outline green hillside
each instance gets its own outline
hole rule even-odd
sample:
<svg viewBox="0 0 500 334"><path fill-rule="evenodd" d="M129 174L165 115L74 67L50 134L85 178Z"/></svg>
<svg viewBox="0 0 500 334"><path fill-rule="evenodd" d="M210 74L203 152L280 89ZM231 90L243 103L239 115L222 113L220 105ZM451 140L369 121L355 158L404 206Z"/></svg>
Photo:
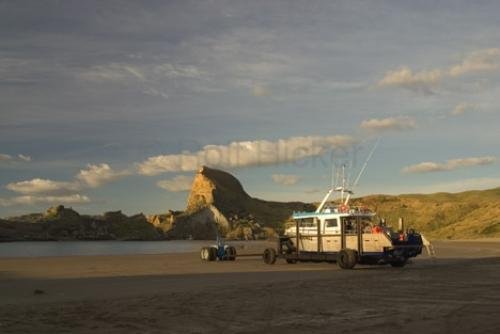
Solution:
<svg viewBox="0 0 500 334"><path fill-rule="evenodd" d="M367 206L377 212L379 217L385 218L390 225L396 225L399 217L403 217L408 227L415 228L433 239L459 239L493 237L500 237L500 188L481 191L470 191L459 193L439 193L424 195L411 194L394 196L382 195L374 195L356 199L353 203Z"/></svg>

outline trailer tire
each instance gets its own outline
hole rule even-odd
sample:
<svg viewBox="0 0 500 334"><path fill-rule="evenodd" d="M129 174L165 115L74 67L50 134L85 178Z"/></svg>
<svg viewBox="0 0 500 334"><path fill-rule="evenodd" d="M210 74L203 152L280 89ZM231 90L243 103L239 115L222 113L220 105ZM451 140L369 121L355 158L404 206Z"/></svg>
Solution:
<svg viewBox="0 0 500 334"><path fill-rule="evenodd" d="M226 260L233 261L235 260L236 256L236 251L235 247L231 246L228 246L226 250Z"/></svg>
<svg viewBox="0 0 500 334"><path fill-rule="evenodd" d="M343 249L338 253L337 258L337 265L342 269L353 269L357 262L357 256L355 251L351 249Z"/></svg>
<svg viewBox="0 0 500 334"><path fill-rule="evenodd" d="M263 259L265 263L271 265L275 263L276 261L276 251L272 248L266 248L263 254Z"/></svg>
<svg viewBox="0 0 500 334"><path fill-rule="evenodd" d="M208 259L206 260L211 261L215 261L217 257L217 248L213 247L211 247L209 248Z"/></svg>

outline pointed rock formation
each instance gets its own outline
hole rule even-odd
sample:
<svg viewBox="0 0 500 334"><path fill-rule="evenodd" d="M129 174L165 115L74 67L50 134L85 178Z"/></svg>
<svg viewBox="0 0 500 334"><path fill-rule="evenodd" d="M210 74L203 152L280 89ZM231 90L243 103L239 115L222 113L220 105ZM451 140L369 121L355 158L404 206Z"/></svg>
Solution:
<svg viewBox="0 0 500 334"><path fill-rule="evenodd" d="M195 176L190 194L188 200L186 212L192 213L209 206L213 205L223 212L227 213L231 212L238 211L244 208L244 203L252 198L246 193L241 184L235 177L228 173L220 170L213 169L203 166L198 171Z"/></svg>
<svg viewBox="0 0 500 334"><path fill-rule="evenodd" d="M247 239L252 239L267 236L275 230L281 229L284 223L291 215L293 211L314 209L311 205L299 202L286 203L265 201L251 197L244 189L240 182L232 175L227 172L203 166L196 173L188 199L186 211L184 215L178 217L169 235L175 238L189 236L195 239L214 238L217 230L223 235Z"/></svg>

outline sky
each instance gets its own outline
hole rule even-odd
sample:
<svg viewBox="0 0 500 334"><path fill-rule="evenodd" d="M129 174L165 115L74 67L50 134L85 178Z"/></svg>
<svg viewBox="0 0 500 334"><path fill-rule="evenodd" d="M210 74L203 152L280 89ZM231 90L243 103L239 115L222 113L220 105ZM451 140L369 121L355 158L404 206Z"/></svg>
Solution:
<svg viewBox="0 0 500 334"><path fill-rule="evenodd" d="M120 209L126 213L159 213L184 208L193 176L202 164L229 171L238 178L250 195L269 200L320 201L345 164L346 178L356 195L448 192L499 187L500 98L500 4L496 1L211 1L0 1L0 217L42 211L51 205L62 204L88 214ZM358 183L354 183L365 162L369 162Z"/></svg>

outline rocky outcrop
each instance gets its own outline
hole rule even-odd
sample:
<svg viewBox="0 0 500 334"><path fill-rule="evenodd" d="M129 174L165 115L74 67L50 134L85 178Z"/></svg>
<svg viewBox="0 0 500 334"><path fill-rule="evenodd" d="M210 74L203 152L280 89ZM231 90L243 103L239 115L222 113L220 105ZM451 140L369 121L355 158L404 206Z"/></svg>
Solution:
<svg viewBox="0 0 500 334"><path fill-rule="evenodd" d="M176 217L184 213L181 211L168 210L168 213L164 214L159 214L149 215L146 217L148 222L156 227L160 228L165 229L165 227L171 226L174 222Z"/></svg>
<svg viewBox="0 0 500 334"><path fill-rule="evenodd" d="M44 214L35 214L9 218L8 220L0 220L0 241L29 240L155 240L164 238L164 233L148 222L145 216L141 214L128 217L120 211L108 212L101 216L95 216L81 215L72 209L59 206L49 208Z"/></svg>
<svg viewBox="0 0 500 334"><path fill-rule="evenodd" d="M171 229L166 234L169 239L186 239L209 240L215 239L219 235L226 235L230 228L229 223L224 215L213 205L209 205L198 210L196 212L186 213L177 217L174 222Z"/></svg>
<svg viewBox="0 0 500 334"><path fill-rule="evenodd" d="M189 213L195 212L203 208L213 205L223 212L227 213L240 211L245 209L245 203L252 198L246 193L241 184L234 176L224 171L213 169L204 166L199 169L194 178L191 191L188 198L186 211Z"/></svg>
<svg viewBox="0 0 500 334"><path fill-rule="evenodd" d="M58 205L58 206L51 207L44 213L43 218L47 220L76 220L80 218L80 215L76 211L71 208L66 208L62 205Z"/></svg>
<svg viewBox="0 0 500 334"><path fill-rule="evenodd" d="M232 175L226 172L204 166L198 170L194 178L191 191L188 198L186 212L175 220L169 235L176 237L182 237L191 236L196 239L213 239L216 231L223 236L239 239L256 239L269 237L282 228L284 222L289 219L293 211L310 210L315 208L311 205L299 202L292 202L286 203L265 201L251 197L244 189L240 182Z"/></svg>

